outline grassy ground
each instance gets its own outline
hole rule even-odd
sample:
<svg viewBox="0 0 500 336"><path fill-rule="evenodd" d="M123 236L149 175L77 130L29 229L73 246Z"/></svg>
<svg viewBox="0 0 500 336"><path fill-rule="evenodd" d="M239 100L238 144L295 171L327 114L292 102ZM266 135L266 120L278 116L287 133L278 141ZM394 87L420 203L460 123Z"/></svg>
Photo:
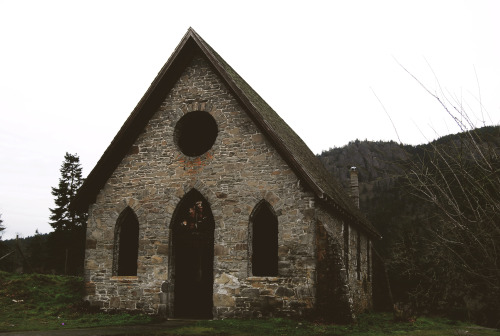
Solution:
<svg viewBox="0 0 500 336"><path fill-rule="evenodd" d="M108 314L89 311L81 302L83 284L81 278L33 274L29 275L17 275L0 271L0 331L47 330L66 328L77 328L122 325L150 324L156 321L150 316L124 313L116 314ZM167 331L169 335L330 335L363 336L390 335L450 336L500 336L500 330L488 329L445 319L420 317L413 323L395 323L391 314L376 314L361 315L356 325L344 326L286 319L230 320L201 321ZM155 335L168 335L160 329L150 334Z"/></svg>
<svg viewBox="0 0 500 336"><path fill-rule="evenodd" d="M153 319L149 316L143 315L91 313L86 308L81 302L83 286L82 278L75 277L66 277L49 275L33 274L22 275L3 272L0 271L0 331L39 330L50 330L62 327L75 328L95 326L150 323Z"/></svg>
<svg viewBox="0 0 500 336"><path fill-rule="evenodd" d="M451 336L500 336L500 331L480 327L440 318L419 318L415 323L395 323L391 314L376 313L378 314L367 314L360 316L358 324L349 326L343 326L285 319L251 320L231 320L201 321L196 324L175 329L170 331L171 334L180 335L285 335L292 336L311 335L381 336L386 335Z"/></svg>

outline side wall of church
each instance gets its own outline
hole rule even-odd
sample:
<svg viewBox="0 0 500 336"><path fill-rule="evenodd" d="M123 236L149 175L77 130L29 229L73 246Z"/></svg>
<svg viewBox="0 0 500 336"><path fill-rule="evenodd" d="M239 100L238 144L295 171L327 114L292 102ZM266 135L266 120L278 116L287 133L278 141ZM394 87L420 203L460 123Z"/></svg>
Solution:
<svg viewBox="0 0 500 336"><path fill-rule="evenodd" d="M317 274L318 312L326 319L342 322L349 322L353 316L372 308L372 302L371 251L368 251L369 237L337 216L328 211L317 209L317 232L316 236L317 256Z"/></svg>
<svg viewBox="0 0 500 336"><path fill-rule="evenodd" d="M349 229L349 263L349 269L348 274L351 296L353 303L354 311L358 314L368 310L372 309L372 270L371 257L368 256L373 252L367 250L367 244L370 244L367 236L354 227L350 226Z"/></svg>
<svg viewBox="0 0 500 336"><path fill-rule="evenodd" d="M106 310L119 309L142 310L149 313L158 313L162 305L172 317L172 296L168 289L173 285L169 270L172 254L170 223L177 205L184 195L194 188L202 194L210 205L215 223L214 240L214 259L213 310L214 318L231 317L251 317L263 315L300 315L309 313L314 308L316 270L314 194L302 188L296 175L249 117L205 60L199 56L185 70L178 81L98 195L96 201L89 209L85 266L86 300ZM251 274L249 251L249 219L253 209L263 199L271 205L278 220L278 277L256 277ZM212 148L200 156L190 157L182 154L174 142L174 128L179 118L192 111L206 111L214 117L218 127L218 135ZM113 276L113 262L115 227L119 216L126 207L130 207L137 217L139 224L139 240L137 276Z"/></svg>

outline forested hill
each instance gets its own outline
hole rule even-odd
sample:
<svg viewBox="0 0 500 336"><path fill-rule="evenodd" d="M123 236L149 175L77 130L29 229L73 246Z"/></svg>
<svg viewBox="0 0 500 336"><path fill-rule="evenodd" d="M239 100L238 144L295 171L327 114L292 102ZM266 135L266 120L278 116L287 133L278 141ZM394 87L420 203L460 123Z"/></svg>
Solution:
<svg viewBox="0 0 500 336"><path fill-rule="evenodd" d="M447 136L427 144L415 146L404 145L393 142L354 141L341 148L334 148L323 152L319 157L327 168L338 178L347 191L349 186L349 167L357 166L360 189L360 207L384 238L375 242L375 248L384 261L389 281L379 280L391 285L394 302L405 302L422 312L432 312L460 318L471 319L487 325L500 327L500 254L497 249L500 244L500 126L492 126ZM374 301L387 308L388 292L379 292L380 286L374 286Z"/></svg>
<svg viewBox="0 0 500 336"><path fill-rule="evenodd" d="M336 176L347 189L349 185L349 168L353 166L357 167L359 172L359 179L364 185L375 182L380 183L389 183L396 177L404 174L404 167L407 163L416 160L418 156L431 150L433 146L437 146L448 145L453 143L459 146L460 140L466 136L464 133L459 133L442 137L430 143L416 146L399 144L393 141L388 142L380 141L375 142L366 140L362 141L358 140L352 141L343 147L330 149L321 153L319 157L328 170ZM482 144L487 144L498 149L500 142L500 126L488 126L474 130L475 134Z"/></svg>
<svg viewBox="0 0 500 336"><path fill-rule="evenodd" d="M384 255L384 251L398 232L397 228L417 222L422 219L431 217L425 203L411 196L412 191L409 187L405 177L409 168L413 165L418 165L426 153L433 152L433 147L452 146L460 151L460 144L462 140L470 136L470 134L460 133L445 136L427 144L415 146L399 144L393 141L388 142L380 141L366 141L355 140L340 148L333 148L321 153L319 157L328 170L338 179L347 191L349 184L349 168L353 166L357 167L359 173L360 195L360 207L385 238L378 248ZM488 126L474 130L473 135L481 145L499 150L500 146L500 126Z"/></svg>

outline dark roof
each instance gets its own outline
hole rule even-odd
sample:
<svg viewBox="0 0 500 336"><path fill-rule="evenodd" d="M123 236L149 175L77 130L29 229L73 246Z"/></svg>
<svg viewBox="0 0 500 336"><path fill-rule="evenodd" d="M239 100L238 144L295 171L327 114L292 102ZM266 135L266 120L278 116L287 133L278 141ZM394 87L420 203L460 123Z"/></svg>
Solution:
<svg viewBox="0 0 500 336"><path fill-rule="evenodd" d="M206 58L247 111L249 115L276 147L285 160L321 201L345 218L357 224L373 235L379 237L378 233L354 204L346 192L301 139L257 93L191 28L190 28L122 127L87 178L79 190L72 204L75 208L84 209L94 202L97 195L137 138L195 54L201 54Z"/></svg>

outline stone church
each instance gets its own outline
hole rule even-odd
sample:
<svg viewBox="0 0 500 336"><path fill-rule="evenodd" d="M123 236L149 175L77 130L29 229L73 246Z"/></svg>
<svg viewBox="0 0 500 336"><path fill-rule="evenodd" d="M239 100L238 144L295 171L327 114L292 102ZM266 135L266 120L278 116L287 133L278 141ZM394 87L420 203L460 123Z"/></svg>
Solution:
<svg viewBox="0 0 500 336"><path fill-rule="evenodd" d="M300 138L277 114L194 30L190 28L89 175L72 204L74 208L88 210L85 263L86 301L105 310L137 310L173 318L208 318L315 315L339 321L349 321L359 312L370 309L372 304L372 241L379 238L378 233L360 212L348 193L339 185Z"/></svg>

